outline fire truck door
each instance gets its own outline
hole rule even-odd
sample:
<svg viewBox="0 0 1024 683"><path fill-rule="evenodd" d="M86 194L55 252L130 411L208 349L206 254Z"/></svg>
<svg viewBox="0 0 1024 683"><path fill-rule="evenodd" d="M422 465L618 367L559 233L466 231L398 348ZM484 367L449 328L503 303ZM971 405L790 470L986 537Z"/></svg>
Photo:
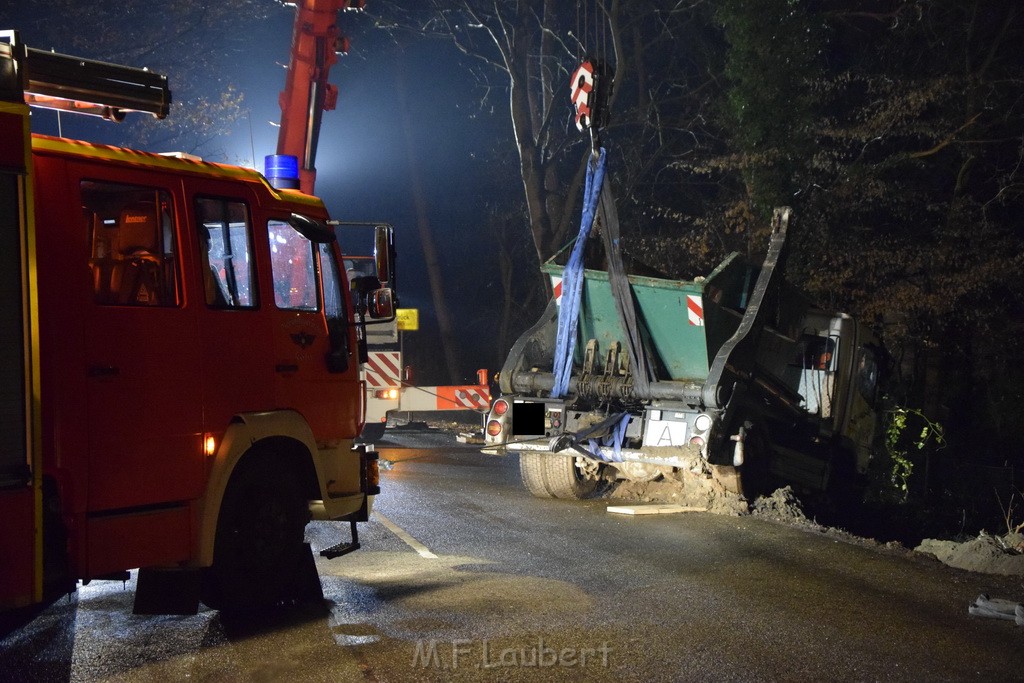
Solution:
<svg viewBox="0 0 1024 683"><path fill-rule="evenodd" d="M186 179L186 192L197 233L193 238L198 245L197 266L202 282L202 296L198 308L206 428L216 439L221 436L237 413L264 411L276 407L273 397L273 380L270 307L259 292L260 280L257 269L257 239L252 209L259 204L252 194L236 184L218 183L204 178L201 183Z"/></svg>
<svg viewBox="0 0 1024 683"><path fill-rule="evenodd" d="M147 183L144 174L132 173L131 184L110 180L84 180L80 183L84 221L83 230L88 233L93 292L85 317L89 464L88 510L121 510L199 497L202 481L202 415L198 339L194 308L187 306L182 276L181 241L176 219L183 214L159 176ZM95 178L94 167L81 175Z"/></svg>
<svg viewBox="0 0 1024 683"><path fill-rule="evenodd" d="M334 245L312 243L285 221L271 220L267 223L273 280L274 327L276 362L275 398L279 406L295 409L304 415L311 426L318 441L327 442L354 437L358 432L361 396L358 377L358 363L350 346L348 317Z"/></svg>

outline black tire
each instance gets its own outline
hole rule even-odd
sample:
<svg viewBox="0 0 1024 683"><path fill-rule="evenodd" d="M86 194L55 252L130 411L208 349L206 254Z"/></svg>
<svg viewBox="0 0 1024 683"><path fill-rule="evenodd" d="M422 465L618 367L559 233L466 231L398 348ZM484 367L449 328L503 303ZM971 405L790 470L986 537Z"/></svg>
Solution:
<svg viewBox="0 0 1024 683"><path fill-rule="evenodd" d="M304 529L310 518L307 502L292 471L277 459L272 451L260 449L246 455L233 473L222 501L216 532L213 566L208 569L203 582L202 601L209 606L233 614L244 614L323 598L309 546L304 541Z"/></svg>
<svg viewBox="0 0 1024 683"><path fill-rule="evenodd" d="M540 498L585 499L593 494L599 482L599 478L585 475L575 464L575 457L543 453L523 452L520 456L520 472L522 481L531 494Z"/></svg>

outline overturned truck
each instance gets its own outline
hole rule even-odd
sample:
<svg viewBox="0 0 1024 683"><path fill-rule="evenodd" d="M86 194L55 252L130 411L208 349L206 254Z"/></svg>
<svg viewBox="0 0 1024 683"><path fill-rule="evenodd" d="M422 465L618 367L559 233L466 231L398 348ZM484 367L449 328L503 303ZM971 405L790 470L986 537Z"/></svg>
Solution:
<svg viewBox="0 0 1024 683"><path fill-rule="evenodd" d="M522 482L537 497L582 498L592 494L600 480L650 481L665 476L697 475L717 479L727 490L751 498L784 483L806 492L823 492L835 484L851 484L865 475L878 428L875 400L882 350L868 329L850 316L817 308L781 276L790 209L775 210L767 257L755 265L734 252L707 276L684 281L625 274L618 250L618 229L613 202L603 197L598 212L605 243L607 270L578 269L574 302L559 294L571 274L551 261L541 266L553 281L555 294L540 320L515 343L498 377L502 396L493 403L486 424L487 453L519 453Z"/></svg>

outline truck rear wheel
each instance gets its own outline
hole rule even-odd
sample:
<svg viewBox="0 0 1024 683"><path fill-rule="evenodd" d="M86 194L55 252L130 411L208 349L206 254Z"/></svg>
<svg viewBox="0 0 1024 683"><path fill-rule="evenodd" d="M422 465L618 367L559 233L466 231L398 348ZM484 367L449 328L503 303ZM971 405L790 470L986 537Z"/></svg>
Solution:
<svg viewBox="0 0 1024 683"><path fill-rule="evenodd" d="M534 497L547 498L584 499L592 495L597 486L599 478L582 470L577 464L575 457L543 453L523 452L520 456L520 472L522 481Z"/></svg>
<svg viewBox="0 0 1024 683"><path fill-rule="evenodd" d="M216 533L213 566L207 570L202 589L202 602L230 614L243 614L269 608L322 599L322 592L309 546L304 541L304 528L310 517L307 503L291 470L277 460L271 450L258 450L246 456L232 475L222 502Z"/></svg>

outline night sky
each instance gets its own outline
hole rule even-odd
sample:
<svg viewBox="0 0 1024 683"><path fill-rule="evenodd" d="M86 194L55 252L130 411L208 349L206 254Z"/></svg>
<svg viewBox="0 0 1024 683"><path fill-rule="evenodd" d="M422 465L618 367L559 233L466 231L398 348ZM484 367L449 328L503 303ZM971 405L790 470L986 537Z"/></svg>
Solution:
<svg viewBox="0 0 1024 683"><path fill-rule="evenodd" d="M498 370L493 340L501 294L493 261L494 240L481 229L485 195L493 190L491 150L502 145L513 148L505 90L493 90L484 110L480 106L481 92L455 49L446 43L408 36L394 37L374 28L368 15L342 13L339 24L352 41L351 51L332 68L330 80L340 89L337 109L324 114L317 160L317 192L335 219L390 222L396 229L401 307L420 309L420 332L405 333L406 362L415 364L417 384L448 383L447 375L434 363L442 357L412 198L410 156L402 116L410 117L413 151L445 280L444 285L460 347L458 375L469 382L480 367ZM265 21L245 23L251 34L246 46L232 48L210 83L231 83L243 92L248 113L230 135L219 137L198 151L204 159L253 166L262 171L263 157L276 151L277 130L270 122L279 120L278 94L283 88L292 30L293 12L281 7ZM112 144L121 133L117 126L94 119L62 115L63 135ZM52 112L36 111L33 123L34 132L57 135L57 118ZM71 53L67 47L34 44L30 30L21 29L28 45ZM401 69L407 109L400 108L396 81ZM522 193L518 182L506 190L511 194ZM524 223L523 240L530 238Z"/></svg>

